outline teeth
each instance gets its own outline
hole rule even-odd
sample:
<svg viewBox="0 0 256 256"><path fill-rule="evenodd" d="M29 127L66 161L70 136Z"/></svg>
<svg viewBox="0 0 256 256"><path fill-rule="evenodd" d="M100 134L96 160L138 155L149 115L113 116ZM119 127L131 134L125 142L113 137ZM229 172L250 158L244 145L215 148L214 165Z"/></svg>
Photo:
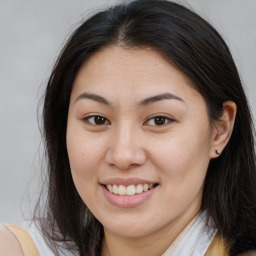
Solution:
<svg viewBox="0 0 256 256"><path fill-rule="evenodd" d="M112 193L113 193L113 189L111 185L107 185L107 189Z"/></svg>
<svg viewBox="0 0 256 256"><path fill-rule="evenodd" d="M134 185L129 185L127 188L127 192L126 190L127 195L131 196L134 195L135 195L136 191L136 189Z"/></svg>
<svg viewBox="0 0 256 256"><path fill-rule="evenodd" d="M137 186L133 185L126 186L122 185L113 185L107 184L106 187L111 193L116 194L122 196L131 196L137 194L141 194L139 193L145 192L153 188L153 184L138 184Z"/></svg>
<svg viewBox="0 0 256 256"><path fill-rule="evenodd" d="M117 185L113 185L113 193L116 194L118 193L118 189Z"/></svg>
<svg viewBox="0 0 256 256"><path fill-rule="evenodd" d="M136 191L137 195L138 193L142 193L144 190L143 191L143 186L140 184L136 186Z"/></svg>
<svg viewBox="0 0 256 256"><path fill-rule="evenodd" d="M121 184L118 188L118 195L126 195L126 187L122 185Z"/></svg>
<svg viewBox="0 0 256 256"><path fill-rule="evenodd" d="M148 191L149 187L149 185L148 184L144 184L143 187L144 191Z"/></svg>

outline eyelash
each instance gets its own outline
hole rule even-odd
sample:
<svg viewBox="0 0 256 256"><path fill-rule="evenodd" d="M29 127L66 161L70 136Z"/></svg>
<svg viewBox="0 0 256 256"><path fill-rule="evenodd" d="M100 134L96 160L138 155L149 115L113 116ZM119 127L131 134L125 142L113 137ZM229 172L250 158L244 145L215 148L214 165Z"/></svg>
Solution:
<svg viewBox="0 0 256 256"><path fill-rule="evenodd" d="M163 126L169 123L171 123L175 121L175 120L169 117L167 117L163 115L156 115L149 118L145 123L144 121L143 125L154 126ZM100 115L93 115L83 118L82 120L87 122L92 125L97 126L101 126L110 124L110 122L104 117ZM99 118L102 119L97 121L103 121L103 123L101 124L97 124L95 118ZM157 118L160 122L164 121L164 123L158 125L156 124ZM155 125L149 125L149 122L152 120L154 120ZM90 119L94 119L93 123L92 121L91 123Z"/></svg>

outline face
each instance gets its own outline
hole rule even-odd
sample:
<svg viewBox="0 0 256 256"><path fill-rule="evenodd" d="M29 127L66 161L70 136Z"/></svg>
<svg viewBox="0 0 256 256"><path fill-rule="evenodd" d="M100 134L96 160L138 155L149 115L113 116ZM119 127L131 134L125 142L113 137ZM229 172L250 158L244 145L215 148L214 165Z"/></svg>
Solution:
<svg viewBox="0 0 256 256"><path fill-rule="evenodd" d="M191 87L186 77L169 63L158 53L149 49L124 49L120 47L111 46L104 49L92 56L81 68L74 82L70 102L67 127L67 146L72 175L76 188L82 199L97 219L103 224L105 231L124 237L141 237L175 227L184 227L185 223L196 215L200 210L203 186L212 148L212 133L205 102L201 95Z"/></svg>

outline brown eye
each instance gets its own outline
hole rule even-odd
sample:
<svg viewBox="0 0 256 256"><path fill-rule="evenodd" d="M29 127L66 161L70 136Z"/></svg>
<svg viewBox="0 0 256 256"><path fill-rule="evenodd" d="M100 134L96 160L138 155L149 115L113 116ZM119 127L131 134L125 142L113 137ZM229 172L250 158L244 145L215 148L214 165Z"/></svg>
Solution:
<svg viewBox="0 0 256 256"><path fill-rule="evenodd" d="M161 116L157 117L154 118L155 125L164 125L166 122L166 118Z"/></svg>
<svg viewBox="0 0 256 256"><path fill-rule="evenodd" d="M94 125L100 125L98 126L102 125L109 124L109 121L105 118L101 116L88 116L90 117L85 117L87 118L83 119Z"/></svg>
<svg viewBox="0 0 256 256"><path fill-rule="evenodd" d="M157 116L150 118L146 123L146 125L153 126L161 126L165 125L174 121L174 120L168 117L164 116Z"/></svg>

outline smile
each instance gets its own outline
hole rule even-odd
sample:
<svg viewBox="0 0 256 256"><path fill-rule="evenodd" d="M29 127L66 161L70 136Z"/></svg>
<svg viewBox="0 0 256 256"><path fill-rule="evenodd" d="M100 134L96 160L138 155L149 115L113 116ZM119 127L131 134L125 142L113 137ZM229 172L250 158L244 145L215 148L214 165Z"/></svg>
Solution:
<svg viewBox="0 0 256 256"><path fill-rule="evenodd" d="M111 193L116 195L125 196L132 196L136 194L140 194L147 191L151 189L158 184L146 184L130 185L128 186L112 184L108 184L104 186L106 187L106 189Z"/></svg>

